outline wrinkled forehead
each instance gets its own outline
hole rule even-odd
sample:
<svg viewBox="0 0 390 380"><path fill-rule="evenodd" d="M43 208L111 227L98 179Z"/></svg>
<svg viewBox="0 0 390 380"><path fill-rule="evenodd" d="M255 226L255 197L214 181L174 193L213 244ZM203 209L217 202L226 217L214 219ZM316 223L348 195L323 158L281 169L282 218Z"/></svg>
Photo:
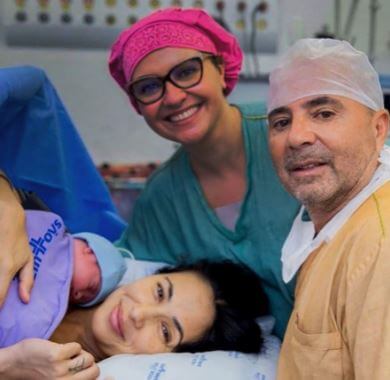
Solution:
<svg viewBox="0 0 390 380"><path fill-rule="evenodd" d="M345 109L349 109L353 112L363 108L369 110L369 108L363 104L354 100L344 96L334 95L326 93L327 94L319 94L306 96L293 101L285 105L278 107L274 109L268 113L268 118L273 118L279 115L289 114L293 114L297 109L302 110L310 112L320 107L329 107L334 110L341 111Z"/></svg>
<svg viewBox="0 0 390 380"><path fill-rule="evenodd" d="M317 94L311 95L301 97L286 104L276 108L272 110L269 114L270 115L298 108L309 110L315 107L327 105L339 108L342 108L344 102L347 98L339 96L328 94Z"/></svg>

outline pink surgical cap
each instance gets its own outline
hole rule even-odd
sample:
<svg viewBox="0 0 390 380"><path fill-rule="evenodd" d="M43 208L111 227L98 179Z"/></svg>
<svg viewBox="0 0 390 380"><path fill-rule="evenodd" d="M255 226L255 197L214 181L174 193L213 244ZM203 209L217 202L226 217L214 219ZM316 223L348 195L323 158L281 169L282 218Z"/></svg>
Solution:
<svg viewBox="0 0 390 380"><path fill-rule="evenodd" d="M132 77L133 72L140 61L151 52L166 47L190 48L222 57L224 63L226 87L225 93L230 94L237 82L242 63L242 52L235 37L221 26L203 10L196 9L166 8L155 12L145 17L121 33L112 47L109 59L109 71L118 84L125 90ZM139 112L136 101L130 97L133 106Z"/></svg>
<svg viewBox="0 0 390 380"><path fill-rule="evenodd" d="M268 105L268 112L308 96L323 95L337 95L346 97L356 101L376 111L384 107L383 96L378 75L368 59L366 54L356 49L349 42L332 39L316 39L306 38L297 41L281 58L278 64L271 72Z"/></svg>

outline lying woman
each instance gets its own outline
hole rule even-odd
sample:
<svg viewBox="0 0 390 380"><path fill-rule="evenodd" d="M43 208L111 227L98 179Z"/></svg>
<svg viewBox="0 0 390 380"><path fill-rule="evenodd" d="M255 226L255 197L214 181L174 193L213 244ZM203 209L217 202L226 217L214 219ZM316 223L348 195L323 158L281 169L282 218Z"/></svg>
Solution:
<svg viewBox="0 0 390 380"><path fill-rule="evenodd" d="M99 361L115 354L128 353L134 354L172 352L193 352L215 350L233 350L250 353L260 352L262 345L262 333L254 318L268 313L268 304L257 276L249 270L231 262L214 263L202 261L195 264L162 269L158 273L121 287L115 291L99 305L90 309L80 308L69 310L51 337L52 342L64 344L75 342L81 345L84 353L77 356L77 361L69 362L69 372L76 373L92 365L92 359ZM7 372L2 373L7 379Z"/></svg>
<svg viewBox="0 0 390 380"><path fill-rule="evenodd" d="M215 263L203 261L196 264L162 269L158 273L121 287L115 291L101 304L94 308L72 310L67 314L50 339L56 343L78 342L99 361L113 355L123 353L134 353L191 352L215 350L233 350L250 353L259 353L262 343L261 331L254 318L267 313L267 302L262 290L257 276L240 266L229 262Z"/></svg>

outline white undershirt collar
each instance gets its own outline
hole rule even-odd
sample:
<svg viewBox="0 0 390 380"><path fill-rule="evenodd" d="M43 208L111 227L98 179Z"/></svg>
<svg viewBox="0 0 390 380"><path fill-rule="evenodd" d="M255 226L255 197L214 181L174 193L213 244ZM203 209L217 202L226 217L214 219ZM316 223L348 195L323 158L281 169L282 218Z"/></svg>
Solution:
<svg viewBox="0 0 390 380"><path fill-rule="evenodd" d="M380 164L369 183L341 210L321 229L319 233L315 236L314 224L310 221L305 220L302 215L305 211L304 207L301 208L293 223L292 227L283 246L281 255L283 280L287 283L292 279L309 255L324 242L330 241L361 204L373 193L385 183L390 180L390 147L386 146L382 149L379 159Z"/></svg>

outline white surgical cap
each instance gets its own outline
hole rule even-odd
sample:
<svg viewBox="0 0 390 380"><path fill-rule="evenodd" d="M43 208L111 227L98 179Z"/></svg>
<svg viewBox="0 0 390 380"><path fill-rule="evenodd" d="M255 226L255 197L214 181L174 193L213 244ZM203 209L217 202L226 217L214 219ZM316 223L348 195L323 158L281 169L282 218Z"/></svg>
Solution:
<svg viewBox="0 0 390 380"><path fill-rule="evenodd" d="M383 96L377 73L369 61L365 53L357 50L345 41L330 39L312 39L308 38L299 40L282 56L277 66L270 74L270 85L268 105L268 112L308 96L323 95L335 95L347 97L360 103L375 111L384 108Z"/></svg>

